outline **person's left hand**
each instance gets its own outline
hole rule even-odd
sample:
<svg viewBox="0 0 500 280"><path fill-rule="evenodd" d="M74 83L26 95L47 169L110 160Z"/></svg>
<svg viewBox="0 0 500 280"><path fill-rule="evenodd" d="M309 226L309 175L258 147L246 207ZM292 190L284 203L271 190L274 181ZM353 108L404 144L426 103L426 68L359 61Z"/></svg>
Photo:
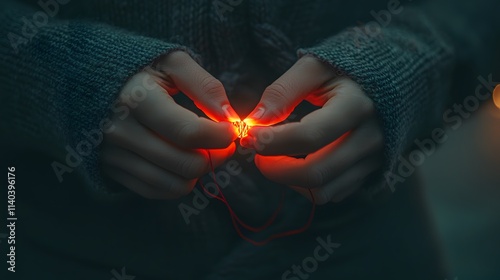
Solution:
<svg viewBox="0 0 500 280"><path fill-rule="evenodd" d="M245 120L251 127L247 137L241 139L241 146L255 149L257 153L255 161L257 167L269 180L288 185L310 199L309 187L318 205L331 201L338 202L359 189L367 176L381 169L383 165L383 134L376 115L374 104L357 83L346 77L338 77L333 69L312 56L305 56L300 59L284 74L265 90L259 103ZM297 122L269 126L284 121L303 99L321 108L312 112ZM305 158L295 158L294 155L306 155Z"/></svg>

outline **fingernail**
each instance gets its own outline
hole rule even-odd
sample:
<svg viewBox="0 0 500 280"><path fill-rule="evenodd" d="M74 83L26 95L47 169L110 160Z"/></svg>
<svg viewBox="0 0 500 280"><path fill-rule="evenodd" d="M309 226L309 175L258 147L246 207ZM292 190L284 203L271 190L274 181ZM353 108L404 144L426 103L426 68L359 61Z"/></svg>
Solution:
<svg viewBox="0 0 500 280"><path fill-rule="evenodd" d="M240 119L236 112L233 110L229 104L226 104L221 107L226 117L230 122L239 121Z"/></svg>
<svg viewBox="0 0 500 280"><path fill-rule="evenodd" d="M261 107L257 109L257 111L247 118L253 119L255 120L260 118L264 115L265 109L262 107Z"/></svg>
<svg viewBox="0 0 500 280"><path fill-rule="evenodd" d="M244 148L254 149L254 141L253 137L244 137L246 138L242 138L240 141L241 146L246 147Z"/></svg>

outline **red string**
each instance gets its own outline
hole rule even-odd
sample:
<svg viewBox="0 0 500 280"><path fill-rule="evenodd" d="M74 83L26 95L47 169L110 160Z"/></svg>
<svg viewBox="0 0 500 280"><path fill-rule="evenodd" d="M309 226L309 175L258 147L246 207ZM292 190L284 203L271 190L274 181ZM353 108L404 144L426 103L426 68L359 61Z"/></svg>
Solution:
<svg viewBox="0 0 500 280"><path fill-rule="evenodd" d="M274 239L298 234L307 230L310 226L314 217L316 205L314 196L309 188L308 190L312 201L312 208L308 219L305 225L300 228L279 233L273 234L266 239L259 241L254 240L249 238L241 231L240 226L252 232L260 232L269 227L275 220L278 214L281 210L283 206L284 196L284 191L282 191L281 196L280 204L266 223L259 227L253 227L243 222L234 211L229 204L217 182L210 152L211 151L207 150L210 167L212 172L212 176L218 192L218 195L214 195L207 190L201 180L198 181L205 193L225 204L229 212L234 227L239 236L244 240L256 246L261 246L266 244Z"/></svg>

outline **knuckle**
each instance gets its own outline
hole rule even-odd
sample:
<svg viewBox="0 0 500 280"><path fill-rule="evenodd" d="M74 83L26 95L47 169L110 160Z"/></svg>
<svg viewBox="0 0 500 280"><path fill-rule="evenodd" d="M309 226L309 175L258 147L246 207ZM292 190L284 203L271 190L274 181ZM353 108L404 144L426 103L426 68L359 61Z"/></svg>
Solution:
<svg viewBox="0 0 500 280"><path fill-rule="evenodd" d="M316 205L323 205L331 201L331 199L326 191L322 189L320 189L313 193Z"/></svg>
<svg viewBox="0 0 500 280"><path fill-rule="evenodd" d="M318 150L322 147L322 143L325 136L324 132L314 127L310 127L308 128L303 130L300 134L299 143L300 141L301 146L308 149L308 152L313 152Z"/></svg>
<svg viewBox="0 0 500 280"><path fill-rule="evenodd" d="M167 184L167 186L171 184L171 182L170 182L163 177L163 174L159 175L155 173L149 172L147 174L148 179L149 180L145 181L148 185L153 186L159 188L164 188ZM157 191L157 193L162 193L159 191Z"/></svg>
<svg viewBox="0 0 500 280"><path fill-rule="evenodd" d="M149 75L147 72L143 71L134 75L129 81L124 88L124 90L123 94L130 95L130 92L133 87L139 84L143 81L149 77Z"/></svg>
<svg viewBox="0 0 500 280"><path fill-rule="evenodd" d="M285 83L281 82L276 82L267 87L265 91L266 97L273 101L278 101L283 102L288 105L289 97L287 94L288 90L288 86Z"/></svg>
<svg viewBox="0 0 500 280"><path fill-rule="evenodd" d="M182 65L185 61L187 59L191 57L185 52L183 51L178 50L180 51L175 51L167 55L166 60L166 62L167 66L172 65Z"/></svg>
<svg viewBox="0 0 500 280"><path fill-rule="evenodd" d="M206 76L208 77L203 78L201 82L201 86L203 93L209 97L217 95L225 90L222 83L218 80L211 76Z"/></svg>
<svg viewBox="0 0 500 280"><path fill-rule="evenodd" d="M321 169L314 166L310 167L309 167L306 173L307 179L307 186L305 187L311 188L315 188L319 187L323 185L326 177L324 173Z"/></svg>
<svg viewBox="0 0 500 280"><path fill-rule="evenodd" d="M109 130L103 131L103 141L107 143L130 143L134 138L130 131L136 131L137 127L137 122L135 118L129 117L124 119L120 119L120 117L113 117L109 124Z"/></svg>
<svg viewBox="0 0 500 280"><path fill-rule="evenodd" d="M103 134L103 140L106 142L120 142L126 139L128 135L126 132L126 129L124 129L121 122L113 121L112 120L112 125L115 129Z"/></svg>
<svg viewBox="0 0 500 280"><path fill-rule="evenodd" d="M201 128L199 123L197 122L190 122L181 126L177 134L178 139L180 144L183 145L187 146L191 146L199 140Z"/></svg>
<svg viewBox="0 0 500 280"><path fill-rule="evenodd" d="M286 119L290 110L287 108L290 107L286 105L282 108L272 107L269 111L269 117L271 122L276 123L280 122Z"/></svg>

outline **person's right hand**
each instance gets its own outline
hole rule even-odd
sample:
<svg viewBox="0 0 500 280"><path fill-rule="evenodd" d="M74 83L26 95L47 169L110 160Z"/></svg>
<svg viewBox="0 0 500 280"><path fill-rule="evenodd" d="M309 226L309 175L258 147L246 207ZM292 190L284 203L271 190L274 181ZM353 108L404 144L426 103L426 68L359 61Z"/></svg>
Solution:
<svg viewBox="0 0 500 280"><path fill-rule="evenodd" d="M113 108L112 127L108 133L104 133L104 140L101 152L101 163L104 174L131 190L147 198L154 199L173 199L190 193L199 177L210 171L210 166L206 149L210 149L213 165L218 166L234 153L235 149L234 141L237 137L235 129L229 120L240 119L231 107L222 84L193 60L187 53L176 51L160 59L154 70L146 70L135 75L126 84L121 91L118 105ZM171 96L180 91L187 95L211 120L201 117L177 104Z"/></svg>

